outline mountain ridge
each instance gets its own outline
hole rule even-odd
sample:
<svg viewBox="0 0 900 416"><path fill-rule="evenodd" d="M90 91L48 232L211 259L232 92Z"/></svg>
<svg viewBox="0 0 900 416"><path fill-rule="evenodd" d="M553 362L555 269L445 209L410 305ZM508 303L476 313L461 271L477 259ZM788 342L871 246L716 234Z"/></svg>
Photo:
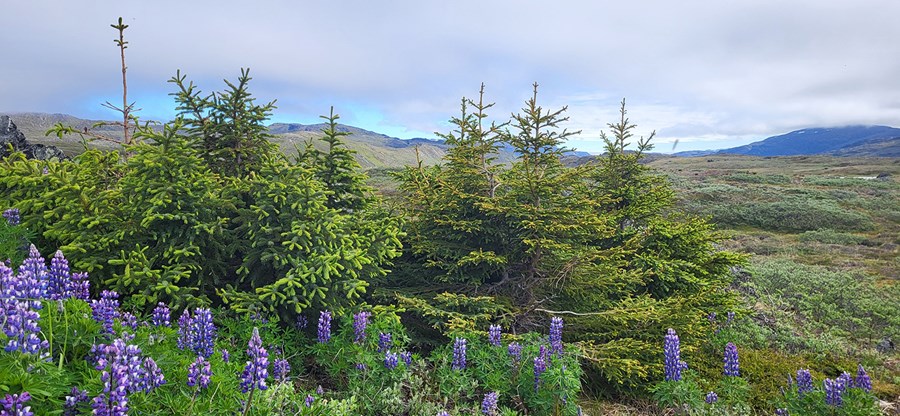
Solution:
<svg viewBox="0 0 900 416"><path fill-rule="evenodd" d="M797 130L771 137L745 145L725 149L701 151L688 151L675 153L676 156L704 156L714 154L729 154L759 156L787 156L810 155L857 156L897 157L900 153L900 128L880 125L851 125L838 127L814 127Z"/></svg>

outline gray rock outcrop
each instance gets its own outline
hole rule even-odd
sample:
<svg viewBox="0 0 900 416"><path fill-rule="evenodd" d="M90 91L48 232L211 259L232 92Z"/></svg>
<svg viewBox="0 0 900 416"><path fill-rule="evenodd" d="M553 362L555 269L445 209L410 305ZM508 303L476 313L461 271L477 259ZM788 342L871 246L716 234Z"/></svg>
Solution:
<svg viewBox="0 0 900 416"><path fill-rule="evenodd" d="M61 160L66 158L65 154L57 147L40 144L35 144L29 143L23 133L19 131L17 127L8 115L0 116L0 158L4 158L10 155L11 152L20 151L24 153L26 157L30 159L45 160L56 159Z"/></svg>

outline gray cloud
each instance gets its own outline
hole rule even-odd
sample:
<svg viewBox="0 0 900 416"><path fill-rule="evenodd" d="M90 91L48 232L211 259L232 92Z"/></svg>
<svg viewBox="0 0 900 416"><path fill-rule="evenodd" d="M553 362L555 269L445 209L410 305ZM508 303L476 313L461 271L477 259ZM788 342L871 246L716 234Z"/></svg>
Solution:
<svg viewBox="0 0 900 416"><path fill-rule="evenodd" d="M900 37L900 2L870 0L847 2L745 0L722 2L692 0L627 2L563 1L552 4L536 1L375 2L356 0L321 2L262 1L257 3L231 1L79 2L35 0L4 5L0 33L6 58L0 69L0 110L64 112L82 116L103 116L98 102L117 99L119 83L113 31L108 25L121 14L131 26L127 31L130 84L147 117L170 117L167 80L180 68L206 91L222 88L221 78L234 79L241 67L252 67L254 91L261 100L279 99L278 118L310 122L334 103L347 123L368 122L364 127L414 136L447 129L445 120L457 113L460 96L473 96L484 81L498 119L503 119L530 96L530 83L538 81L547 107L569 104L570 128L585 132L577 146L590 150L608 121L614 120L620 99L627 96L631 119L640 125L641 135L656 129L660 143L681 142L680 146L719 147L717 140L744 141L810 126L871 123L897 125L900 118L900 55L895 44Z"/></svg>

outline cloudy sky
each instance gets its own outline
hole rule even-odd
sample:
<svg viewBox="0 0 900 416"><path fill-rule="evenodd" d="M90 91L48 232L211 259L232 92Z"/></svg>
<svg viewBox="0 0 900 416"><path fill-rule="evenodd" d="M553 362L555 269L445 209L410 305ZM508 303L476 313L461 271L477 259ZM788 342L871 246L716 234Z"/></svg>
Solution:
<svg viewBox="0 0 900 416"><path fill-rule="evenodd" d="M900 125L900 0L813 1L755 0L713 1L493 1L489 0L411 1L334 0L326 1L54 1L5 1L0 28L0 112L59 112L92 119L113 119L116 115L99 103L120 100L121 83L115 30L109 27L120 15L125 18L130 92L145 119L173 118L172 86L166 82L179 69L205 91L222 90L224 78L236 79L242 67L251 67L252 91L261 100L278 100L273 121L312 123L333 104L345 123L403 138L430 137L449 129L446 120L457 113L461 96L473 97L484 81L488 100L496 102L492 116L503 122L531 96L531 83L540 83L539 102L549 109L569 105L567 129L583 131L570 145L586 152L600 150L599 134L616 116L619 102L625 97L631 120L639 125L639 135L656 130L658 151L685 150L730 147L800 128L857 124Z"/></svg>

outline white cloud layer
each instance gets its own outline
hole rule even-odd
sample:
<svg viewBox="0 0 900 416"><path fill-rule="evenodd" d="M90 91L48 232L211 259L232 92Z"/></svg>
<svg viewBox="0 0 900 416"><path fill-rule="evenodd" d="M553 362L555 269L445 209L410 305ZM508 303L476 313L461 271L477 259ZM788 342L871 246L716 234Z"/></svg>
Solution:
<svg viewBox="0 0 900 416"><path fill-rule="evenodd" d="M127 31L130 86L147 118L172 116L168 80L179 68L205 90L222 88L221 78L235 79L240 67L252 67L253 90L260 100L279 99L276 120L313 122L333 104L345 122L403 137L423 136L446 129L445 120L457 113L460 96L474 96L481 82L486 82L488 99L498 102L494 114L500 119L517 110L530 95L532 81L541 83L541 97L548 107L569 105L570 129L584 131L575 146L590 151L608 122L615 120L619 101L626 96L631 120L639 124L639 135L656 129L660 151L679 140L679 150L723 147L804 127L856 124L900 125L900 58L895 45L900 36L900 2L869 0L848 2L748 0L713 2L699 0L626 2L584 1L457 1L449 2L344 0L319 2L275 1L93 1L9 1L0 10L4 61L0 67L0 110L62 112L85 117L112 117L97 105L119 95L117 54L110 25L120 14L131 27Z"/></svg>

